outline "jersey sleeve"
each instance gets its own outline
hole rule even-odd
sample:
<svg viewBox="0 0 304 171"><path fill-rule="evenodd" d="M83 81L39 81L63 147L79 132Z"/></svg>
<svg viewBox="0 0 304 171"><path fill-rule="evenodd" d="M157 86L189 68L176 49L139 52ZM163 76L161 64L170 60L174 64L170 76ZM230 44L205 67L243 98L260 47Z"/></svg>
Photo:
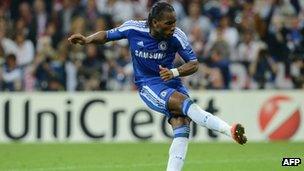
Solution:
<svg viewBox="0 0 304 171"><path fill-rule="evenodd" d="M121 26L111 29L107 31L106 30L107 36L107 40L111 41L116 40L118 40L128 38L129 33L130 29L130 24L131 26L132 21L126 21L126 22L121 25Z"/></svg>
<svg viewBox="0 0 304 171"><path fill-rule="evenodd" d="M174 37L176 37L178 41L178 54L182 57L185 62L193 61L197 61L197 58L192 48L190 43L189 42L187 37L183 31L182 31L178 28L176 28L176 30L174 34Z"/></svg>

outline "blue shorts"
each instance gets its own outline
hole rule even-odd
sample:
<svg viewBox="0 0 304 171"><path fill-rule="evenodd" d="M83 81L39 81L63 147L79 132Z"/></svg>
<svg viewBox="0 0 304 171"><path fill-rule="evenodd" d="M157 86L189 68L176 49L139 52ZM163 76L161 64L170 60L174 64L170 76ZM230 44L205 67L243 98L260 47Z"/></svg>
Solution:
<svg viewBox="0 0 304 171"><path fill-rule="evenodd" d="M170 119L171 115L168 108L168 104L170 96L175 92L173 91L177 91L189 97L188 93L188 89L180 82L176 81L170 81L166 82L156 83L150 84L148 83L143 85L139 87L139 92L140 96L147 105L148 106L152 109L156 111L165 114L168 118L169 116Z"/></svg>

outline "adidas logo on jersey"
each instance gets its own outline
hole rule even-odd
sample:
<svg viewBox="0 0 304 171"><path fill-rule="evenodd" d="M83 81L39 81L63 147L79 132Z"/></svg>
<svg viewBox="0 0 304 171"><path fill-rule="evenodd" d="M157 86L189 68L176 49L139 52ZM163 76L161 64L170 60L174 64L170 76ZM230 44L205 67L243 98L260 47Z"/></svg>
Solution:
<svg viewBox="0 0 304 171"><path fill-rule="evenodd" d="M138 43L137 41L137 45L143 47L144 47L144 45L143 41L139 41Z"/></svg>

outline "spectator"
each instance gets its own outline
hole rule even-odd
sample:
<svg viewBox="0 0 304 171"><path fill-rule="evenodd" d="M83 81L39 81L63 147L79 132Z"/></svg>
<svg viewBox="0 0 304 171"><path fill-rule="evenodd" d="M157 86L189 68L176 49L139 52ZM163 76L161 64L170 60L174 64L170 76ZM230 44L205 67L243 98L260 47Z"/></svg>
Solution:
<svg viewBox="0 0 304 171"><path fill-rule="evenodd" d="M3 87L4 91L18 91L22 90L22 72L20 68L18 67L16 57L14 54L9 54L6 58L5 64L2 71L3 83Z"/></svg>
<svg viewBox="0 0 304 171"><path fill-rule="evenodd" d="M5 20L4 19L0 19L0 42L2 47L5 54L16 54L17 48L14 42L14 41L7 37L6 33L7 29L7 24Z"/></svg>
<svg viewBox="0 0 304 171"><path fill-rule="evenodd" d="M131 0L126 0L122 1L116 0L108 0L108 6L110 7L111 13L113 17L113 19L115 23L123 21L121 22L123 22L130 19L135 17L135 15L134 8L135 8L132 4Z"/></svg>
<svg viewBox="0 0 304 171"><path fill-rule="evenodd" d="M88 19L87 20L86 25L87 25L87 29L89 30L93 30L95 25L96 20L100 17L100 14L98 10L97 9L95 0L87 0L87 2L84 14L84 18Z"/></svg>
<svg viewBox="0 0 304 171"><path fill-rule="evenodd" d="M136 86L134 85L133 84L133 73L131 60L131 56L130 54L127 46L122 46L120 52L118 59L116 61L117 65L116 67L117 73L117 77L116 77L118 84L119 85L118 90L127 90L134 89L132 88Z"/></svg>
<svg viewBox="0 0 304 171"><path fill-rule="evenodd" d="M49 19L49 16L46 10L45 4L44 0L35 0L34 3L34 12L35 16L34 21L36 25L37 35L36 35L37 37L35 38L38 38L45 33L47 23Z"/></svg>
<svg viewBox="0 0 304 171"><path fill-rule="evenodd" d="M87 90L99 90L100 88L100 83L99 81L101 77L102 71L102 63L98 60L97 53L97 49L96 45L91 44L86 47L86 52L85 54L87 55L83 61L81 66L79 69L78 75L80 80L80 84L78 85L78 89Z"/></svg>
<svg viewBox="0 0 304 171"><path fill-rule="evenodd" d="M268 83L273 84L277 70L277 67L275 62L270 55L267 49L260 49L260 50L256 59L250 66L250 74L257 83L259 89L263 89L266 88L266 83Z"/></svg>
<svg viewBox="0 0 304 171"><path fill-rule="evenodd" d="M208 68L206 68L210 70L210 77L212 77L211 82L207 87L211 89L229 89L230 85L231 78L231 74L229 68L229 61L228 59L224 57L224 55L220 49L220 47L218 46L216 46L211 50L211 54L209 59L207 59L206 63Z"/></svg>
<svg viewBox="0 0 304 171"><path fill-rule="evenodd" d="M273 23L271 29L270 27L266 37L266 42L269 48L270 55L274 57L274 59L278 62L283 62L285 65L286 71L285 75L288 76L289 76L290 66L290 61L289 57L290 51L286 43L287 42L284 35L284 32L286 32L286 29L283 24L283 18L278 16L273 18Z"/></svg>
<svg viewBox="0 0 304 171"><path fill-rule="evenodd" d="M146 19L146 17L148 14L148 8L147 10L148 4L148 0L132 0L132 4L134 8L133 7L134 13L134 19L137 20L142 20ZM176 0L173 1L176 2ZM181 7L182 9L182 6Z"/></svg>
<svg viewBox="0 0 304 171"><path fill-rule="evenodd" d="M304 54L301 55L303 56L297 56L295 57L291 67L291 75L292 81L294 85L294 88L299 89L304 89Z"/></svg>
<svg viewBox="0 0 304 171"><path fill-rule="evenodd" d="M33 62L34 56L35 51L33 43L25 38L25 34L23 30L17 30L17 32L15 36L15 41L17 48L16 52L17 62L18 66L25 66Z"/></svg>
<svg viewBox="0 0 304 171"><path fill-rule="evenodd" d="M29 2L23 1L25 2L21 2L18 9L19 11L19 19L23 20L25 24L25 27L29 29L25 31L29 34L29 31L33 31L30 33L36 35L36 28L32 28L30 27L34 25L33 24L34 20L33 21L34 16L30 5ZM34 39L35 37L36 36L31 37ZM30 37L33 35L28 36Z"/></svg>
<svg viewBox="0 0 304 171"><path fill-rule="evenodd" d="M263 45L264 44L255 39L254 32L253 30L248 30L244 32L242 36L242 40L238 46L237 49L237 56L236 61L238 61L245 65L246 68L248 68L249 64L256 60L258 53L259 50Z"/></svg>
<svg viewBox="0 0 304 171"><path fill-rule="evenodd" d="M172 5L175 10L177 17L178 22L180 20L181 20L186 17L185 11L183 6L181 2L179 1L181 0L166 0L168 3Z"/></svg>
<svg viewBox="0 0 304 171"><path fill-rule="evenodd" d="M218 40L227 42L228 46L228 53L229 55L224 57L228 57L230 60L234 60L236 56L236 51L235 53L236 46L239 40L239 34L236 28L230 26L229 23L229 18L226 16L225 16L221 18L219 25L216 29L212 30L208 39L208 41L206 47L206 52L208 52Z"/></svg>
<svg viewBox="0 0 304 171"><path fill-rule="evenodd" d="M73 19L70 32L73 33L80 33L84 34L86 31L86 22L85 18L81 16L78 16L74 18Z"/></svg>
<svg viewBox="0 0 304 171"><path fill-rule="evenodd" d="M52 59L52 57L48 57L40 63L37 68L35 74L34 72L36 79L37 77L37 86L39 90L49 91L48 90L54 91L63 90L65 89L66 75L64 64L60 59Z"/></svg>
<svg viewBox="0 0 304 171"><path fill-rule="evenodd" d="M211 24L209 18L203 15L201 15L200 3L195 2L191 2L193 3L190 3L188 8L189 16L187 16L182 20L181 21L180 26L186 33L190 34L192 30L192 28L197 27L199 27L202 33L203 33L203 37L207 37L208 36L211 29Z"/></svg>
<svg viewBox="0 0 304 171"><path fill-rule="evenodd" d="M63 42L69 34L77 32L87 34L101 30L107 30L119 25L125 20L134 19L144 19L148 10L157 0L54 0L50 1L42 0L18 1L7 0L0 3L0 48L0 88L3 83L3 71L7 66L5 57L12 53L16 56L17 68L22 69L21 84L15 88L25 91L46 90L66 90L70 91L79 90L118 90L133 89L133 85L129 81L132 77L132 73L129 69L130 63L130 57L125 48L126 42L111 43L88 49L78 46L70 47ZM174 6L178 18L181 23L177 23L184 31L188 33L191 44L202 66L196 75L185 80L192 89L200 89L209 88L218 89L229 88L229 83L237 83L241 89L246 88L253 88L256 81L259 88L266 88L274 82L275 88L302 88L303 84L304 25L304 19L303 2L283 0L252 1L210 0L206 1L196 0L187 1L183 0L165 0ZM94 61L99 64L99 73L91 75L90 81L86 79L91 73L83 74L83 67L90 69L90 60L87 53L94 54ZM261 60L258 56L261 47L265 48L267 44L269 55ZM230 68L233 74L233 82L230 81L229 70ZM85 85L88 81L91 85Z"/></svg>
<svg viewBox="0 0 304 171"><path fill-rule="evenodd" d="M0 45L0 68L5 62L5 53L3 48L1 44Z"/></svg>
<svg viewBox="0 0 304 171"><path fill-rule="evenodd" d="M203 55L205 44L205 39L204 34L201 32L201 28L197 25L195 26L191 29L191 32L189 36L189 39L192 45L192 47L194 51L197 56L198 60L200 61L204 60L201 58L204 58L204 53Z"/></svg>
<svg viewBox="0 0 304 171"><path fill-rule="evenodd" d="M59 30L58 30L61 36L64 36L70 33L71 29L72 21L73 19L76 15L76 8L74 3L70 0L62 0L62 9L59 8L58 12L55 11L56 19Z"/></svg>
<svg viewBox="0 0 304 171"><path fill-rule="evenodd" d="M4 69L2 69L5 62L5 55L4 50L1 44L0 45L0 91L4 90L3 89L3 81L2 74L3 76L2 71Z"/></svg>
<svg viewBox="0 0 304 171"><path fill-rule="evenodd" d="M289 18L290 23L288 23L288 26L286 35L287 45L291 53L298 54L303 54L304 52L304 28L303 24L302 27L299 19L298 16L295 15L287 17Z"/></svg>

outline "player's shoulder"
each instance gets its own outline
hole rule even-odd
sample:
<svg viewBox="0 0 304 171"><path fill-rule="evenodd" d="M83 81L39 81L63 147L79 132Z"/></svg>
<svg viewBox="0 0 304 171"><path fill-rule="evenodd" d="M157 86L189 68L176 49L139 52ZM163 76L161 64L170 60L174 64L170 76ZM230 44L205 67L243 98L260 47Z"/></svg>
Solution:
<svg viewBox="0 0 304 171"><path fill-rule="evenodd" d="M188 39L186 35L180 28L176 27L174 32L173 37L175 37L180 43L183 47L187 46L189 44Z"/></svg>
<svg viewBox="0 0 304 171"><path fill-rule="evenodd" d="M125 22L119 27L120 31L131 30L135 30L140 31L147 32L149 31L149 27L147 26L147 22L144 20L129 20Z"/></svg>
<svg viewBox="0 0 304 171"><path fill-rule="evenodd" d="M146 20L130 20L126 21L122 24L124 25L128 25L140 27L147 27Z"/></svg>
<svg viewBox="0 0 304 171"><path fill-rule="evenodd" d="M180 28L176 27L174 32L173 36L177 38L181 38L187 40L187 36L186 35Z"/></svg>

